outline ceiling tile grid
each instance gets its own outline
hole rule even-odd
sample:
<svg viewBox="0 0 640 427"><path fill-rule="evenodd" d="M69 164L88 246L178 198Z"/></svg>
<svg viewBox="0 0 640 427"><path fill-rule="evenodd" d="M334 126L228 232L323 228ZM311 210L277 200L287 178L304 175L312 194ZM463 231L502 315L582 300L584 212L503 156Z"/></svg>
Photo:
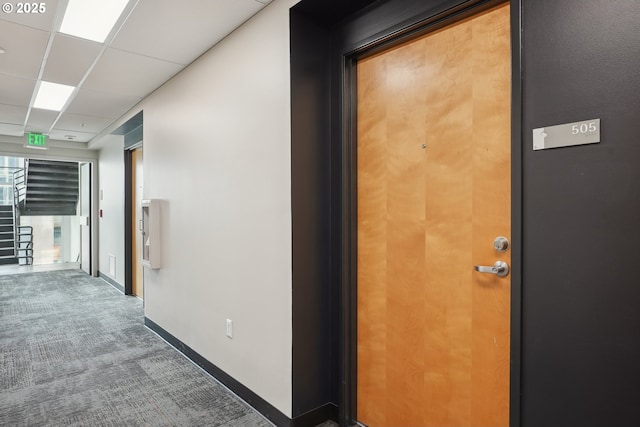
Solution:
<svg viewBox="0 0 640 427"><path fill-rule="evenodd" d="M192 0L185 2L170 0L131 0L120 21L120 25L104 43L98 43L57 32L68 0L46 0L46 12L39 14L0 13L0 135L20 136L29 131L47 133L50 139L84 142L89 141L156 89L266 6L272 0ZM40 80L77 87L74 95L60 112L33 108L32 103Z"/></svg>

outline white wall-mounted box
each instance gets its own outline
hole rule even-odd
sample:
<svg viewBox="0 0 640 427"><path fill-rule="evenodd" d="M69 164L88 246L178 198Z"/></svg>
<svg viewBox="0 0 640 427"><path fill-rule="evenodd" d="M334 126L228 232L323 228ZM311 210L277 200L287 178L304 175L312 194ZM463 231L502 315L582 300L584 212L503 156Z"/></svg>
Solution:
<svg viewBox="0 0 640 427"><path fill-rule="evenodd" d="M160 205L159 200L153 199L142 201L142 229L143 237L142 260L142 265L147 268L158 269L161 267L161 257L160 218Z"/></svg>

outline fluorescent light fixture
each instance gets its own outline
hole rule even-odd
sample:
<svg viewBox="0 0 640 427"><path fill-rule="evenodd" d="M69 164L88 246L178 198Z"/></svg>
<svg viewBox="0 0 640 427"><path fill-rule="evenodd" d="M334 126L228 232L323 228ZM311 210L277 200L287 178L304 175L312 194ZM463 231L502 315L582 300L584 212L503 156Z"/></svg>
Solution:
<svg viewBox="0 0 640 427"><path fill-rule="evenodd" d="M75 88L75 87L45 81L41 81L33 107L48 110L61 111Z"/></svg>
<svg viewBox="0 0 640 427"><path fill-rule="evenodd" d="M98 42L103 43L109 34L130 0L69 0L63 20L61 25L60 32L74 36Z"/></svg>

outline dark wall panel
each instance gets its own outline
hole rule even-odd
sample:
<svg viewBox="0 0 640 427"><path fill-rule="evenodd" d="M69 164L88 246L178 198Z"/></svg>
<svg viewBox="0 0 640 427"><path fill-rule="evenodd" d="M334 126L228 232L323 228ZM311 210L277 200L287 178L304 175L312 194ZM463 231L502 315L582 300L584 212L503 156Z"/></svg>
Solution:
<svg viewBox="0 0 640 427"><path fill-rule="evenodd" d="M355 13L365 8L377 0L335 0L309 1L303 0L294 6L293 9L296 13L304 16L325 28L331 28L334 24Z"/></svg>
<svg viewBox="0 0 640 427"><path fill-rule="evenodd" d="M301 14L291 11L291 43L292 179L293 321L293 398L293 414L295 418L330 402L336 403L335 393L337 377L333 375L337 353L334 341L336 304L330 281L330 209L331 205L329 179L331 170L330 157L330 109L327 95L330 90L329 67L330 39L326 30Z"/></svg>
<svg viewBox="0 0 640 427"><path fill-rule="evenodd" d="M522 204L522 331L512 331L522 341L521 424L526 427L552 426L640 426L640 413L636 408L640 395L640 273L636 260L640 255L640 29L640 3L636 0L522 0L523 60L522 118L514 115L514 126L522 126L522 171ZM342 151L343 88L342 55L406 24L450 10L463 2L442 0L381 0L349 17L326 14L316 17L323 30L298 27L299 35L310 31L319 38L298 45L292 40L293 171L294 225L294 379L307 365L312 367L310 376L294 382L294 415L328 397L334 403L338 384L323 382L319 376L329 368L334 377L341 375L334 362L323 364L307 350L296 350L296 345L314 349L330 340L332 357L336 357L337 326L328 318L340 314L346 302L337 298L344 276L340 264L349 255L342 252L343 162L347 153ZM532 128L595 118L602 119L600 144L539 151L532 151ZM311 277L329 264L331 270L329 295L323 286L326 276ZM331 37L330 71L315 60L328 61L325 29ZM330 301L331 309L303 313L307 308ZM310 56L298 63L295 57L306 50ZM329 241L316 233L329 227ZM302 248L307 236L312 236L310 247ZM304 6L322 0L303 0ZM313 15L313 5L304 12ZM326 320L325 330L317 322Z"/></svg>
<svg viewBox="0 0 640 427"><path fill-rule="evenodd" d="M403 29L420 21L435 17L442 14L446 14L450 11L459 7L480 2L477 0L381 0L363 9L335 25L334 34L335 47L345 52L364 46L368 43L390 34L397 30Z"/></svg>
<svg viewBox="0 0 640 427"><path fill-rule="evenodd" d="M640 270L637 259L640 254L640 85L640 29L640 2L633 0L614 1L604 0L524 0L523 5L524 49L523 125L524 133L524 233L522 425L526 427L549 426L623 426L640 425L637 403L640 399ZM533 128L594 118L602 119L601 144L537 151L531 149Z"/></svg>
<svg viewBox="0 0 640 427"><path fill-rule="evenodd" d="M343 309L353 303L344 279L350 274L342 269L350 254L344 250L348 229L343 217L345 176L342 167L348 156L343 149L343 136L348 130L343 128L343 58L345 54L395 30L473 3L489 3L481 0L381 0L373 3L369 0L358 0L346 2L321 0L303 0L291 9L292 141L293 277L293 418L324 404L341 404L340 417L343 422L353 415L349 397L350 381L342 370L344 358L349 359L348 349L350 336L340 325Z"/></svg>

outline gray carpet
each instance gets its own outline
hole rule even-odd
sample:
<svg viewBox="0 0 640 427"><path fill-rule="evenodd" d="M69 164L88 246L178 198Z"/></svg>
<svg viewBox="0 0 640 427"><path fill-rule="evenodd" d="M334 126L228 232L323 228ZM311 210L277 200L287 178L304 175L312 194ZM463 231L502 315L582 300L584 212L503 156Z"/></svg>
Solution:
<svg viewBox="0 0 640 427"><path fill-rule="evenodd" d="M153 333L143 326L142 302L136 298L124 296L100 279L90 277L79 270L0 276L0 426L272 426L265 419Z"/></svg>

